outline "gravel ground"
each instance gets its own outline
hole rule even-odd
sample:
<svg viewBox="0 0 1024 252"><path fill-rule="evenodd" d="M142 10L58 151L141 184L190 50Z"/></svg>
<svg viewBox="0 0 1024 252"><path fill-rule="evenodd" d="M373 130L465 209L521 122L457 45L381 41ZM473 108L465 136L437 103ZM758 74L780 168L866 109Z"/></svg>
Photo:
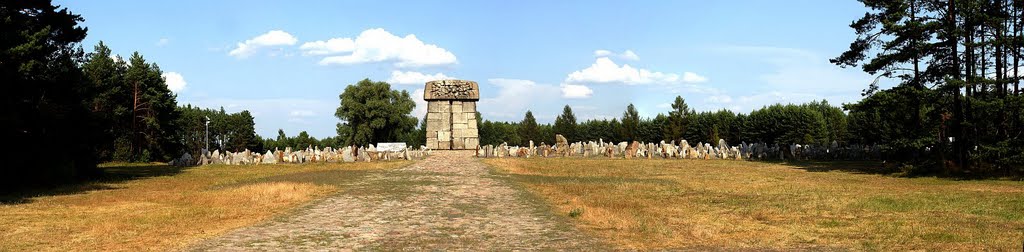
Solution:
<svg viewBox="0 0 1024 252"><path fill-rule="evenodd" d="M298 209L291 213L265 223L232 231L222 236L201 243L188 250L209 251L288 251L413 250L602 250L603 246L573 228L565 217L556 216L541 202L510 181L492 174L486 165L471 157L472 151L435 151L429 158L400 169L372 174L361 180L342 185L342 192Z"/></svg>

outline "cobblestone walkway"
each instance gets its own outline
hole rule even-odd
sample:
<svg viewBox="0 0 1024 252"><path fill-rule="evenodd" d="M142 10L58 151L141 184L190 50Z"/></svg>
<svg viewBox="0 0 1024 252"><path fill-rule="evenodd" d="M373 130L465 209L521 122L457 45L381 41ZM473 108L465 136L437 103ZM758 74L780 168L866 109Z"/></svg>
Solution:
<svg viewBox="0 0 1024 252"><path fill-rule="evenodd" d="M360 181L345 185L341 193L299 209L289 215L258 225L239 229L197 245L189 250L238 251L262 250L283 251L416 250L589 250L600 249L593 240L581 234L562 218L555 216L540 202L509 181L492 175L486 166L471 157L472 152L460 151L436 151L428 158L398 170L374 174Z"/></svg>

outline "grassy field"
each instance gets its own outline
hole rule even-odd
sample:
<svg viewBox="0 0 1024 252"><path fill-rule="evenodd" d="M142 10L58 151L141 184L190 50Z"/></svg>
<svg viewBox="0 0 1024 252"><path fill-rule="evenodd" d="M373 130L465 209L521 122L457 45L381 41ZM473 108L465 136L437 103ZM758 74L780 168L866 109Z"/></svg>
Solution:
<svg viewBox="0 0 1024 252"><path fill-rule="evenodd" d="M344 188L339 185L376 171L395 168L410 162L393 162L289 165L234 166L214 165L183 169L163 165L125 164L104 165L105 175L100 181L37 192L30 195L5 195L0 206L0 251L97 251L126 251L175 249L238 227L254 224L301 204Z"/></svg>
<svg viewBox="0 0 1024 252"><path fill-rule="evenodd" d="M625 249L711 248L762 249L917 250L988 250L1019 251L1024 241L1024 181L959 181L937 178L901 178L847 171L867 163L846 163L790 165L724 160L641 160L535 159L487 159L486 162L547 200L557 211L571 217L584 230Z"/></svg>

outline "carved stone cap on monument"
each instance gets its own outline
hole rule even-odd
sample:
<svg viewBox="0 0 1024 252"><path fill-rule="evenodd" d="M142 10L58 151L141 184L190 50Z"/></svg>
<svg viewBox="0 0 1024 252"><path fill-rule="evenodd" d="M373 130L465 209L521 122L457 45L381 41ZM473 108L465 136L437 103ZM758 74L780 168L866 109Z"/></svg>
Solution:
<svg viewBox="0 0 1024 252"><path fill-rule="evenodd" d="M479 101L479 88L477 82L465 80L438 80L426 82L424 94L424 100L428 101L439 100L458 100Z"/></svg>

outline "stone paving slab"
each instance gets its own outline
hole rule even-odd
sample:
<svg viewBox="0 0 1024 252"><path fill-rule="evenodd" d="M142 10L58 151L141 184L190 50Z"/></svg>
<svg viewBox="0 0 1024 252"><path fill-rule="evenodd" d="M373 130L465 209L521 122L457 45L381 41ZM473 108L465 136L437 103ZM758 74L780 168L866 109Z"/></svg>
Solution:
<svg viewBox="0 0 1024 252"><path fill-rule="evenodd" d="M222 236L204 242L187 250L206 251L289 251L432 250L502 250L593 250L602 248L593 239L581 234L562 217L554 216L547 207L511 182L491 174L486 165L471 157L473 151L435 151L429 158L397 170L369 175L365 179L342 186L342 192L302 208L289 215L261 224L232 231Z"/></svg>

